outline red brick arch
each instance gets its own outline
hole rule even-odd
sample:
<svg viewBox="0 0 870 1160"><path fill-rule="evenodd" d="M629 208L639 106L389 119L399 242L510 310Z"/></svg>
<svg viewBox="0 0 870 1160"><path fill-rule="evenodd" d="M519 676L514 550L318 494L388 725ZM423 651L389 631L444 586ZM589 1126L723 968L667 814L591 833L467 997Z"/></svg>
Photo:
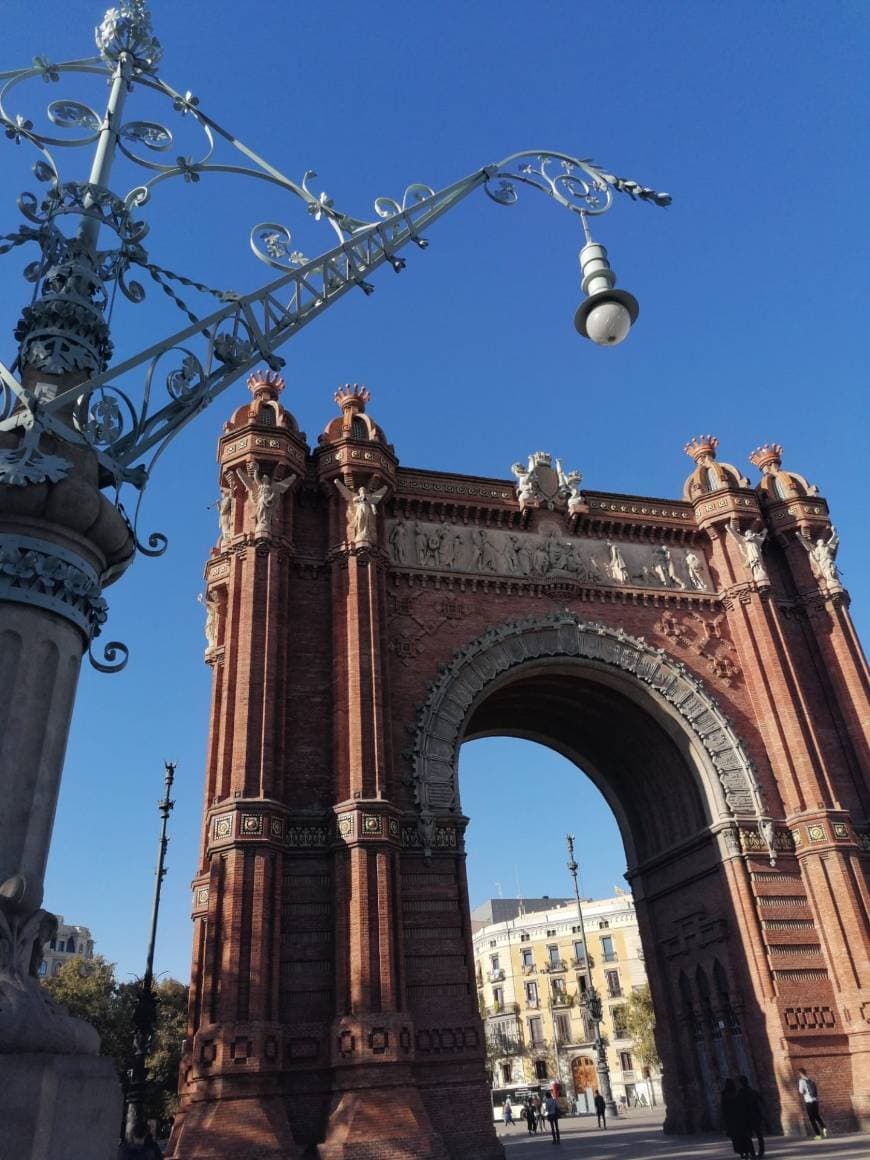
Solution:
<svg viewBox="0 0 870 1160"><path fill-rule="evenodd" d="M459 650L442 669L418 713L414 742L414 795L421 814L421 836L428 851L435 817L461 811L458 777L459 749L476 708L500 683L521 679L524 671L566 662L594 679L597 673L622 688L682 742L681 749L696 775L705 805L708 824L727 821L758 828L759 838L767 845L761 823L768 815L751 759L716 701L698 679L662 649L600 622L588 622L567 611L494 626ZM775 863L776 853L771 842L768 852Z"/></svg>
<svg viewBox="0 0 870 1160"><path fill-rule="evenodd" d="M699 465L679 501L579 491L579 476L537 452L513 482L404 468L377 423L355 423L369 401L363 390L338 392L341 411L312 450L268 385L278 424L243 406L231 418L220 441L221 486L232 510L205 570L213 693L200 867L193 885L194 948L189 1031L171 1155L177 1160L283 1160L308 1154L324 1160L495 1160L504 1154L493 1130L472 948L456 755L464 740L497 733L533 738L561 751L600 786L620 824L658 1022L669 1130L712 1127L722 1078L745 1071L763 1092L772 1126L803 1129L795 1069L806 1065L823 1091L828 1122L847 1129L870 1117L870 997L866 951L870 811L866 668L836 573L812 571L803 536L830 536L826 501L797 482L787 493L752 487L736 468L707 471L717 442L711 436L688 446ZM268 475L278 498L258 512L253 492Z"/></svg>

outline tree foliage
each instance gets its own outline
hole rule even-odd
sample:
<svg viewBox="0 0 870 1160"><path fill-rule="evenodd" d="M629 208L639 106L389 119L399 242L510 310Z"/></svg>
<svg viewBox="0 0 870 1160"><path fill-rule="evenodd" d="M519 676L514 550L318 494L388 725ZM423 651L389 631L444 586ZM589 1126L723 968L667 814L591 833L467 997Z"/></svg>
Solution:
<svg viewBox="0 0 870 1160"><path fill-rule="evenodd" d="M625 1006L625 1025L634 1042L634 1052L645 1067L659 1067L660 1061L655 1040L655 1014L649 987L645 985L632 992Z"/></svg>
<svg viewBox="0 0 870 1160"><path fill-rule="evenodd" d="M98 955L90 959L75 956L62 965L58 974L42 982L54 1001L67 1009L69 1013L92 1024L100 1034L101 1054L112 1057L121 1082L125 1087L133 1049L134 1013L141 983L120 983L115 979L114 966ZM146 1100L146 1119L157 1119L162 1128L166 1125L177 1109L178 1071L186 1028L188 988L178 980L166 979L155 984L153 989L156 1002L156 1026L147 1060L148 1084Z"/></svg>

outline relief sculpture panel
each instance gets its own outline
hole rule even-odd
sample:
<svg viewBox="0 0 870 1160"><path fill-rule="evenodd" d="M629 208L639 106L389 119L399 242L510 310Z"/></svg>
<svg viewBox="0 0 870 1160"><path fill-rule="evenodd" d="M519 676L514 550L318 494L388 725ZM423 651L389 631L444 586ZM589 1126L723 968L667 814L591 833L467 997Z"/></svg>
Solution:
<svg viewBox="0 0 870 1160"><path fill-rule="evenodd" d="M474 575L536 580L563 578L589 584L623 587L640 587L709 593L715 591L702 552L679 546L653 545L621 540L583 539L568 536L554 527L540 533L452 525L448 522L408 521L394 518L387 521L387 539L391 560L398 566Z"/></svg>

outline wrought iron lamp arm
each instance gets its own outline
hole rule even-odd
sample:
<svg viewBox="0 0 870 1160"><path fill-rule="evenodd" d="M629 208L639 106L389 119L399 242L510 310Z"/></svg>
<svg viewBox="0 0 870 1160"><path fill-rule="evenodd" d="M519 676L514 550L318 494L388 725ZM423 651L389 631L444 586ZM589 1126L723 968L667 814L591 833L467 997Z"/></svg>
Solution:
<svg viewBox="0 0 870 1160"><path fill-rule="evenodd" d="M398 273L406 264L397 254L412 241L425 248L421 232L481 186L500 204L512 205L518 200L512 182L533 186L573 212L598 214L610 207L613 188L665 205L668 198L605 173L587 161L539 151L526 151L479 170L437 192L421 185L410 186L401 204L381 197L374 208L383 220L357 226L345 241L307 262L289 251L290 234L280 226L264 222L252 231L251 246L259 258L284 273L278 279L246 295L225 295L227 301L217 310L77 386L62 392L39 408L40 424L62 438L90 444L114 482L143 486L154 463L145 468L139 461L156 448L158 455L168 441L229 386L261 360L276 368L283 364L274 353L297 332L355 285L369 295L374 288L366 278L388 261ZM180 352L183 366L170 372L167 384L170 401L155 408L157 362L171 351ZM116 400L115 423L111 429L93 423L91 403L96 397L104 401L108 392ZM123 376L148 363L141 405L117 385ZM201 336L208 342L204 358L183 344ZM548 171L555 161L562 169L554 176ZM20 421L20 412L0 428ZM287 181L275 170L275 181ZM308 204L321 204L308 194ZM345 228L351 219L341 216Z"/></svg>

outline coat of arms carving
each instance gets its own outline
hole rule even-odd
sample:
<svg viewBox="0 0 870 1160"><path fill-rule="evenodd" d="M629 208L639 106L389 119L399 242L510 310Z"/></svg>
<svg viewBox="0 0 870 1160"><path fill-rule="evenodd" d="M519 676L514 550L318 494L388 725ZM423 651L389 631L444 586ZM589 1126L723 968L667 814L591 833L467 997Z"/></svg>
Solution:
<svg viewBox="0 0 870 1160"><path fill-rule="evenodd" d="M584 504L580 491L581 473L575 470L565 474L560 460L556 459L554 468L550 453L538 451L530 454L527 468L518 462L510 468L517 479L517 493L520 509L524 511L528 508L546 508L550 510L571 510Z"/></svg>

